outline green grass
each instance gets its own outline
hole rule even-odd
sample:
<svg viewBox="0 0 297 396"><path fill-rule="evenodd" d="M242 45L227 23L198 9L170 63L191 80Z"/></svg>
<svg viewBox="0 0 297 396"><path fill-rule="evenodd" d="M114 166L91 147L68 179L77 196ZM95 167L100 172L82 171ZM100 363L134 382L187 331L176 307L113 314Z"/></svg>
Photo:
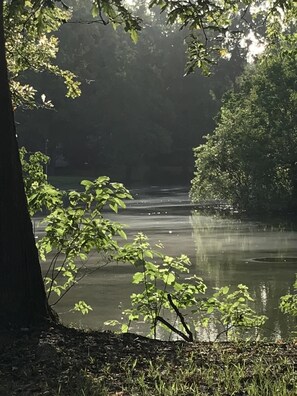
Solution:
<svg viewBox="0 0 297 396"><path fill-rule="evenodd" d="M38 329L25 333L0 332L0 396L39 396L43 395L54 396L293 396L297 395L297 349L295 343L237 342L210 343L200 342L188 343L180 341L172 342L156 341L132 334L116 334L109 332L101 332L87 331L57 325L44 329Z"/></svg>
<svg viewBox="0 0 297 396"><path fill-rule="evenodd" d="M76 392L72 395L91 396L108 396L113 395L126 396L210 396L237 396L241 395L254 396L295 396L297 392L297 379L293 361L286 357L278 359L273 363L270 356L261 355L254 356L252 351L244 357L239 357L234 353L226 353L218 344L216 353L212 362L211 355L202 358L200 353L190 352L186 354L181 350L177 355L173 362L160 355L156 360L142 360L127 358L117 364L107 364L97 374L86 369L81 371L78 378L80 382L76 388ZM64 395L63 389L59 389L56 395ZM91 364L96 366L96 361L92 360Z"/></svg>

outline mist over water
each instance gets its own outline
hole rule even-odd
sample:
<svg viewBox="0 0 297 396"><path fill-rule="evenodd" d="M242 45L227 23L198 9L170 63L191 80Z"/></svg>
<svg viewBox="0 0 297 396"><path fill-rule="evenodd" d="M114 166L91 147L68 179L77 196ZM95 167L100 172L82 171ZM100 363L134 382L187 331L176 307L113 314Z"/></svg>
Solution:
<svg viewBox="0 0 297 396"><path fill-rule="evenodd" d="M265 326L264 336L275 338L288 336L294 321L289 319L278 310L279 297L289 292L297 271L297 233L292 227L279 225L275 222L228 219L196 214L189 201L187 191L180 188L150 188L133 191L134 201L129 202L126 210L117 215L107 214L110 218L126 225L126 230L129 240L139 232L145 233L150 239L151 244L162 242L166 254L175 256L183 253L188 255L192 262L191 273L195 273L203 278L208 287L209 293L213 288L227 285L234 289L240 283L247 284L254 299L257 313L267 315L269 319ZM131 293L138 290L130 281L135 268L127 264L109 263L82 279L79 284L70 291L57 306L57 310L64 322L94 329L103 329L105 321L113 319L121 320L121 311L129 307L129 297ZM77 300L85 300L94 310L85 317L68 311ZM131 331L147 334L147 330L141 323L132 325ZM100 259L94 255L89 259L88 267L94 268Z"/></svg>

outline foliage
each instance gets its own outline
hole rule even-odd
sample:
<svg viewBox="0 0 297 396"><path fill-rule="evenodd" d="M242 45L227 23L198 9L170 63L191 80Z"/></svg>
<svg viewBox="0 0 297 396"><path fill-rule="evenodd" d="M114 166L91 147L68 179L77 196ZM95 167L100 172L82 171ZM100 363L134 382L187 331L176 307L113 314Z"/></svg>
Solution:
<svg viewBox="0 0 297 396"><path fill-rule="evenodd" d="M10 5L6 4L4 17L6 34L6 41L7 59L12 96L14 108L20 107L25 108L45 107L49 108L53 107L51 101L47 99L45 93L41 91L39 99L36 96L38 90L31 85L32 77L25 73L29 71L36 73L46 72L62 79L66 87L66 97L74 98L80 95L80 84L73 73L68 70L64 70L57 66L54 62L57 56L59 41L52 33L58 30L63 23L70 19L71 15L69 10L57 8L47 8L35 9L36 2L26 1L22 8L19 8L22 2L13 1Z"/></svg>
<svg viewBox="0 0 297 396"><path fill-rule="evenodd" d="M161 11L167 12L167 24L176 24L187 31L188 59L186 72L191 73L196 67L201 68L205 74L209 74L212 65L216 62L218 58L227 56L230 51L236 44L252 34L255 40L264 41L271 43L277 41L282 34L292 28L296 23L297 7L294 1L273 0L268 2L263 6L256 1L245 0L240 2L232 0L226 0L218 2L214 1L205 1L201 2L166 0L151 0L150 7L156 5L160 7Z"/></svg>
<svg viewBox="0 0 297 396"><path fill-rule="evenodd" d="M48 138L48 152L53 160L48 168L50 172L55 166L55 160L61 151L69 166L67 172L79 172L88 170L89 174L100 172L127 183L136 180L158 183L163 182L185 183L191 176L193 166L192 147L200 143L205 130L211 130L214 126L213 118L219 109L221 96L225 90L229 89L234 78L240 74L244 60L239 58L238 51L234 51L230 61L222 60L216 70L216 74L209 78L205 78L198 72L184 78L183 71L186 60L183 34L177 27L167 28L163 15L159 16L159 10L146 14L147 8L139 9L139 1L133 8L134 12L142 18L145 27L136 46L122 29L113 30L110 26L82 23L88 21L88 0L81 0L73 5L73 19L62 26L60 37L60 48L57 61L61 67L72 70L81 80L82 95L73 102L66 99L58 80L42 75L34 75L34 86L47 87L47 94L57 105L57 111L47 112L17 112L16 117L19 124L18 133L21 144L33 150L44 150L45 142Z"/></svg>
<svg viewBox="0 0 297 396"><path fill-rule="evenodd" d="M280 308L283 313L291 315L295 317L297 316L297 278L296 276L296 280L293 286L294 292L281 297L280 304Z"/></svg>
<svg viewBox="0 0 297 396"><path fill-rule="evenodd" d="M111 23L114 28L116 28L120 25L124 27L125 32L129 32L130 36L134 43L136 43L138 39L138 32L140 31L141 27L140 28L141 19L134 16L132 14L126 7L124 3L120 0L92 0L92 17L99 17L99 20L105 25Z"/></svg>
<svg viewBox="0 0 297 396"><path fill-rule="evenodd" d="M239 2L232 0L226 0L219 2L209 0L197 3L183 0L151 0L146 3L150 9L156 7L166 14L168 25L177 25L182 29L186 29L189 59L187 66L187 73L192 72L196 67L200 67L205 73L209 73L210 66L215 63L218 57L225 56L234 47L235 43L252 32L259 39L265 35L267 40L271 42L277 40L282 33L294 28L296 21L297 6L293 0L271 0L263 6L257 1L246 0ZM114 28L119 25L123 26L125 31L130 33L132 40L136 43L141 26L141 19L133 15L124 0L92 0L90 13L97 22L106 25L110 22ZM62 4L63 8L68 8L65 3L58 0L50 0L45 3L39 0L35 2L15 1L8 3L9 12L14 15L20 13L29 8L31 14L35 15L39 30L44 27L43 17L47 10L53 10Z"/></svg>
<svg viewBox="0 0 297 396"><path fill-rule="evenodd" d="M186 333L170 324L166 315L167 312L176 313L178 309L194 306L197 302L197 296L205 292L206 287L201 279L194 275L188 278L188 282L183 282L179 275L188 273L189 260L185 255L175 258L163 255L159 252L153 251L147 239L143 234L139 234L134 240L132 244L128 244L121 248L116 258L122 262L132 263L141 272L136 272L133 276L132 283L142 285L143 290L139 293L135 293L131 294L131 309L127 309L122 313L128 318L128 325L123 324L120 329L125 332L129 329L131 322L142 320L150 325L150 334L156 338L157 332L157 328L160 324L168 330L173 331L186 340L191 340L192 336L190 331L183 318L179 316L181 320L180 326ZM113 321L106 324L119 324Z"/></svg>
<svg viewBox="0 0 297 396"><path fill-rule="evenodd" d="M23 147L19 150L24 179L24 183L30 215L33 216L39 212L45 210L50 211L61 205L63 193L47 182L47 175L44 170L45 167L49 161L49 158L40 152L30 153Z"/></svg>
<svg viewBox="0 0 297 396"><path fill-rule="evenodd" d="M31 215L45 209L50 211L41 222L45 225L45 234L37 243L40 257L42 261L50 260L45 277L45 282L49 299L51 296L51 305L55 305L87 272L86 263L90 252L96 252L101 255L102 265L108 262L119 249L116 237L126 238L122 225L104 218L102 211L107 207L116 212L121 208L125 207L124 199L130 199L131 196L121 183L111 183L108 177L100 177L93 181L85 180L81 182L83 190L79 192L75 191L60 192L47 182L47 177L43 172L43 165L48 161L48 157L39 152L30 155L26 159L26 151L22 148L21 153L22 163L24 171L25 187ZM85 302L81 301L75 304L74 311L79 310L83 313L87 313L90 308ZM58 296L55 301L52 296L53 292Z"/></svg>
<svg viewBox="0 0 297 396"><path fill-rule="evenodd" d="M195 149L195 176L192 182L191 198L195 201L206 199L222 199L242 210L284 210L294 207L296 199L296 160L297 147L296 110L296 47L292 43L292 38L288 37L281 45L269 50L269 56L265 56L255 65L248 68L238 82L234 89L226 95L219 117L218 125L212 134L208 135L206 143Z"/></svg>
<svg viewBox="0 0 297 396"><path fill-rule="evenodd" d="M90 313L88 312L93 310L91 306L85 303L87 302L81 300L76 303L75 304L73 309L71 309L75 312L78 312L83 314L84 315Z"/></svg>
<svg viewBox="0 0 297 396"><path fill-rule="evenodd" d="M203 280L195 275L185 277L189 272L190 260L184 255L175 258L164 255L158 251L152 249L147 238L142 234L138 234L132 243L121 248L116 258L122 262L132 263L139 271L134 274L132 282L142 287L140 293L131 293L131 308L123 310L123 314L127 321L122 324L115 320L105 322L106 325L120 326L122 332L128 332L133 321L148 323L150 327L150 335L156 338L160 327L176 334L187 341L194 341L193 328L197 333L204 327L217 334L215 338L220 338L224 335L226 339L237 337L243 330L254 329L263 325L267 318L256 314L249 304L253 301L246 285L238 285L238 289L231 293L228 286L220 288L210 297L206 298L205 293L207 288Z"/></svg>
<svg viewBox="0 0 297 396"><path fill-rule="evenodd" d="M231 292L229 287L225 286L217 289L217 290L212 296L202 303L200 309L204 314L199 322L197 323L207 328L217 327L217 340L224 334L227 340L231 337L233 339L238 338L239 335L243 333L242 330L246 331L251 329L255 330L263 325L268 318L262 315L257 315L255 311L248 304L255 301L253 299L249 294L248 287L242 284L239 284L234 292Z"/></svg>
<svg viewBox="0 0 297 396"><path fill-rule="evenodd" d="M17 114L20 123L19 132L22 143L33 150L43 150L45 140L49 138L49 152L52 158L56 157L56 148L60 147L67 162L71 168L96 170L100 167L105 172L128 182L132 179L156 178L174 181L176 172L181 182L189 179L193 164L191 149L201 143L203 134L213 128L212 118L218 110L222 92L230 87L230 83L240 71L242 63L239 59L247 50L240 47L241 38L252 30L263 33L263 28L257 30L267 15L267 22L280 19L279 10L282 6L286 14L286 26L293 20L295 5L286 1L279 5L277 1L271 2L266 9L257 9L254 2L243 2L225 1L213 8L213 2L192 3L185 1L151 1L148 12L148 1L136 2L130 9L142 19L142 23L128 11L122 1L73 1L67 4L73 5L73 19L65 21L61 30L60 46L64 48L57 61L66 68L72 70L81 78L84 94L78 102L69 104L61 96L61 88L47 76L34 76L34 85L43 91L46 84L47 96L59 105L59 112L35 115L35 120L24 114ZM186 79L182 78L184 63L186 64L184 36L189 46L190 59L188 70L200 66L207 71L216 60L221 59L217 76L207 83L198 73ZM110 27L123 23L125 29L135 36L140 26L144 27L137 45L132 44L122 28L115 31ZM47 9L37 7L40 2L35 2L38 12L69 12L56 7ZM271 40L281 34L271 34L276 28L276 23L269 36ZM61 5L50 0L47 5ZM44 124L42 130L38 127L40 123ZM160 8L164 12L159 16Z"/></svg>

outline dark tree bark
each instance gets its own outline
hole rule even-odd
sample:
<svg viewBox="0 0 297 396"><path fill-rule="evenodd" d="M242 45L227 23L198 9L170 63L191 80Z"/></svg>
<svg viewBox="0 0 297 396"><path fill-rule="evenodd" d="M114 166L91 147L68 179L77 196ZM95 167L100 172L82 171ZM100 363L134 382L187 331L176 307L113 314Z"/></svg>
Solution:
<svg viewBox="0 0 297 396"><path fill-rule="evenodd" d="M3 0L0 0L0 132L1 136L0 145L0 326L29 326L33 324L39 324L49 318L50 314L45 293L32 225L28 211L17 144L13 110L9 87L7 65L5 51L5 43L3 13Z"/></svg>

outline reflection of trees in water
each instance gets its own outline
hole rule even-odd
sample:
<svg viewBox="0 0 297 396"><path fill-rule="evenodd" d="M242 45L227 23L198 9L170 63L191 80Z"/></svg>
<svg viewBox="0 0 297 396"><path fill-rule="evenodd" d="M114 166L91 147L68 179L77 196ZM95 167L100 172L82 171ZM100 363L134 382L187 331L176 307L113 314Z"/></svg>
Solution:
<svg viewBox="0 0 297 396"><path fill-rule="evenodd" d="M292 232L284 232L284 229L259 223L245 222L234 219L225 219L209 216L193 214L191 219L196 250L196 263L195 272L203 277L211 292L212 288L226 285L235 286L240 283L246 284L249 288L251 294L255 300L255 309L260 314L264 314L270 318L265 325L266 330L264 336L278 336L287 337L289 329L293 329L293 320L282 314L278 308L280 297L288 292L289 287L294 281L294 274L296 270L296 261L292 260L286 263L283 258L287 256L296 256L296 248L293 247L297 236ZM257 262L257 257L267 257L267 261ZM271 262L268 261L271 256ZM276 258L280 259L279 263Z"/></svg>

